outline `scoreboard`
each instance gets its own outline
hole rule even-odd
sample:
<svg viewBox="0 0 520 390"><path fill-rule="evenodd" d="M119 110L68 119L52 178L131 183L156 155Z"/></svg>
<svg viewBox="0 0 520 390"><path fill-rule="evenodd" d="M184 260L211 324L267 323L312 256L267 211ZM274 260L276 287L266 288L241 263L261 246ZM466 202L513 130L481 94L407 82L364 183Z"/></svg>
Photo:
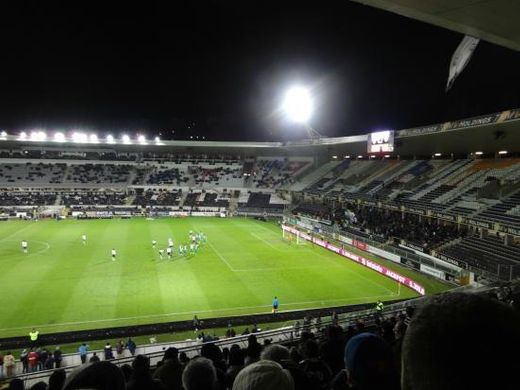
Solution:
<svg viewBox="0 0 520 390"><path fill-rule="evenodd" d="M394 150L394 130L385 130L383 131L373 132L368 135L368 141L367 150L368 154L375 154L392 153Z"/></svg>

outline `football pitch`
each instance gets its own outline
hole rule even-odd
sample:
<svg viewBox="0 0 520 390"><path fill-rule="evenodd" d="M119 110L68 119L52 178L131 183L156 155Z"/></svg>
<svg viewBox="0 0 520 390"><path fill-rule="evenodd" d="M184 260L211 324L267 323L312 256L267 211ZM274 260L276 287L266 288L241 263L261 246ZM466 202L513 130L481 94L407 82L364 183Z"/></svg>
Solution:
<svg viewBox="0 0 520 390"><path fill-rule="evenodd" d="M7 221L0 224L0 337L27 335L33 326L44 333L192 319L195 314L201 318L270 312L272 299L276 294L280 301L280 311L354 304L417 296L414 292L375 272L324 249L307 244L300 245L283 240L280 227L276 224L241 218L224 219L214 218L161 218L153 220L137 219L39 221ZM373 259L410 277L423 285L428 293L440 291L449 286L364 253L365 257ZM178 257L178 244L188 244L189 230L205 233L207 241L194 256ZM169 236L175 241L175 256L170 260L165 256L159 258L159 249L166 249ZM22 253L21 240L28 240L28 253ZM111 260L112 247L117 251L116 261ZM84 246L81 237L84 233L88 240ZM158 240L156 248L152 248L152 240Z"/></svg>

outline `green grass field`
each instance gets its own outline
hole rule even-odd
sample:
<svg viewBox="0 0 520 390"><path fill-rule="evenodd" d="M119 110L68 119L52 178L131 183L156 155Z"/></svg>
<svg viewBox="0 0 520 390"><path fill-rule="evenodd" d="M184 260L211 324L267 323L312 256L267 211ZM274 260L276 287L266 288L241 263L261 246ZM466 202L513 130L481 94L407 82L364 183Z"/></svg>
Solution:
<svg viewBox="0 0 520 390"><path fill-rule="evenodd" d="M190 319L196 314L200 318L269 312L274 295L280 297L280 311L360 303L416 296L414 292L404 287L400 288L391 280L324 249L307 244L303 245L290 244L282 239L281 230L276 224L246 219L191 218L175 219L164 218L153 220L138 219L43 221L34 222L12 221L0 223L0 337L27 335L31 327L36 327L43 333ZM159 248L167 247L167 238L173 236L176 246L181 242L187 243L189 230L205 232L209 242L190 258L159 259L158 250L152 248L151 241L156 238ZM449 286L363 253L368 257L411 277L425 286L428 294L444 290ZM29 253L23 254L20 243L24 238L29 244ZM110 249L117 248L117 261L111 261ZM81 243L81 234L88 235L87 246Z"/></svg>

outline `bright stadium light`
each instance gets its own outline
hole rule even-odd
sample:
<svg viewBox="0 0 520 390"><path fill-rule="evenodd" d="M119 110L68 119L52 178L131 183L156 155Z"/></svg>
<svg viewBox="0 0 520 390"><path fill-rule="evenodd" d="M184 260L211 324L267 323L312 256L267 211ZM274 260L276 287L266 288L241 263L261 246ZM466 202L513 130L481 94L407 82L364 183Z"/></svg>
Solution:
<svg viewBox="0 0 520 390"><path fill-rule="evenodd" d="M293 86L286 93L282 107L289 119L295 122L306 124L312 116L313 110L313 103L309 92L307 89L300 86Z"/></svg>
<svg viewBox="0 0 520 390"><path fill-rule="evenodd" d="M89 139L91 143L98 143L99 141L98 136L95 134L90 134Z"/></svg>
<svg viewBox="0 0 520 390"><path fill-rule="evenodd" d="M6 131L2 131L0 134L1 137L3 138L7 137L7 132Z"/></svg>
<svg viewBox="0 0 520 390"><path fill-rule="evenodd" d="M130 137L128 135L124 134L122 137L122 140L124 144L129 144L130 142Z"/></svg>
<svg viewBox="0 0 520 390"><path fill-rule="evenodd" d="M44 141L46 138L46 133L40 130L41 131L32 131L30 135L30 140L33 141Z"/></svg>
<svg viewBox="0 0 520 390"><path fill-rule="evenodd" d="M78 143L84 143L88 142L88 137L86 133L79 132L75 132L72 134L72 138L73 142Z"/></svg>
<svg viewBox="0 0 520 390"><path fill-rule="evenodd" d="M504 155L508 154L508 151L502 150L503 151L499 151L498 154L500 155Z"/></svg>
<svg viewBox="0 0 520 390"><path fill-rule="evenodd" d="M28 137L27 136L26 132L22 131L19 135L18 139L20 140L24 140Z"/></svg>
<svg viewBox="0 0 520 390"><path fill-rule="evenodd" d="M483 155L483 152L481 151L477 151L476 153L475 151L475 155L479 156Z"/></svg>
<svg viewBox="0 0 520 390"><path fill-rule="evenodd" d="M161 141L159 136L156 136L155 138L155 142L158 143Z"/></svg>
<svg viewBox="0 0 520 390"><path fill-rule="evenodd" d="M350 159L350 155L345 155L344 158L346 159Z"/></svg>
<svg viewBox="0 0 520 390"><path fill-rule="evenodd" d="M139 143L142 144L146 144L146 137L143 135L139 135L137 138Z"/></svg>
<svg viewBox="0 0 520 390"><path fill-rule="evenodd" d="M56 132L54 135L54 141L57 142L65 142L65 137L64 133L60 132Z"/></svg>
<svg viewBox="0 0 520 390"><path fill-rule="evenodd" d="M435 153L434 156L436 157L440 157L443 155L440 153Z"/></svg>
<svg viewBox="0 0 520 390"><path fill-rule="evenodd" d="M114 139L113 135L109 135L111 134L107 135L106 139L107 143L111 144L115 143L115 139Z"/></svg>

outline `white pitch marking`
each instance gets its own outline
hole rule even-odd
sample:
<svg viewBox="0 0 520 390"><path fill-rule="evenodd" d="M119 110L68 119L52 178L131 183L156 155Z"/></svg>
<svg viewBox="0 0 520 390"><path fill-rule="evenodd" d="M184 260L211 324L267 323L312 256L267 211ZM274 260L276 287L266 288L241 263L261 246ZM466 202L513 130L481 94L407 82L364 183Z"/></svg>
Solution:
<svg viewBox="0 0 520 390"><path fill-rule="evenodd" d="M228 262L220 253L209 241L208 244L217 255L227 266L232 272L236 272L236 271Z"/></svg>
<svg viewBox="0 0 520 390"><path fill-rule="evenodd" d="M237 310L251 309L270 308L272 305L260 305L258 306L247 306L222 309L178 312L127 317L123 317L111 319L103 319L86 321L72 322L68 322L53 324L43 324L37 325L31 324L23 327L5 328L0 329L0 331L15 330L20 330L32 327L37 328L55 327L64 326L86 324L94 323L111 322L123 321L150 318L176 316L190 314L198 314L222 312ZM390 294L371 296L340 299L333 299L329 300L285 303L284 306L292 306L305 305L328 302L346 302L367 299L379 298L389 296L395 296L395 294ZM260 312L256 313L249 313L249 315L261 314L265 314L265 312ZM294 310L286 310L283 312L289 312Z"/></svg>

